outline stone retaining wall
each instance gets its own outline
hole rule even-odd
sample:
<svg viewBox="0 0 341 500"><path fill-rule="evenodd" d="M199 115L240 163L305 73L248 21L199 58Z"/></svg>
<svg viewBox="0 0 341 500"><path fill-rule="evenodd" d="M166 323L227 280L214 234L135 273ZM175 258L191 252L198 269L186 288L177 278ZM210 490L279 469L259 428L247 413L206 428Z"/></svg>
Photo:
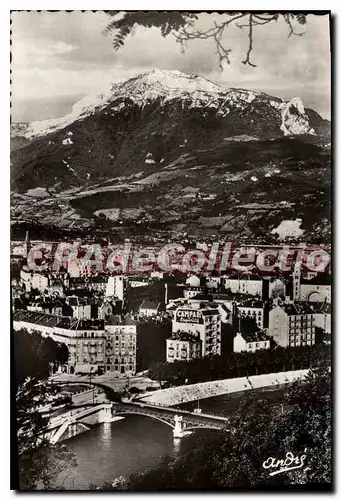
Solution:
<svg viewBox="0 0 341 500"><path fill-rule="evenodd" d="M225 394L266 387L277 386L292 382L305 377L309 370L299 370L259 375L254 376L220 380L200 383L170 388L153 392L152 394L141 396L138 399L146 403L162 405L168 406L172 406L197 400L218 396Z"/></svg>

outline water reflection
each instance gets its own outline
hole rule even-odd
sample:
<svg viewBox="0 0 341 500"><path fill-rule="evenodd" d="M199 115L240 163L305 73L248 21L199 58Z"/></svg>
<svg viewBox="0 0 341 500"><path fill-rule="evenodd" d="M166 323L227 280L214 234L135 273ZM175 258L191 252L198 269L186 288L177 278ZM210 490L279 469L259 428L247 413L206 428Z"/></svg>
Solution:
<svg viewBox="0 0 341 500"><path fill-rule="evenodd" d="M101 486L108 481L112 481L119 476L129 477L131 474L135 474L154 467L167 455L179 457L191 449L200 440L211 432L217 432L200 429L181 439L174 439L170 427L154 419L136 415L130 415L119 421L94 426L91 430L73 438L66 442L71 451L77 455L78 466L74 467L70 466L68 470L56 477L55 484L59 485L63 484L68 489L88 489L90 484ZM245 394L240 393L201 401L200 406L204 412L209 412L217 414L232 415ZM280 404L283 397L284 388L262 391L261 397ZM254 391L256 395L260 396L259 392Z"/></svg>
<svg viewBox="0 0 341 500"><path fill-rule="evenodd" d="M100 424L100 428L101 436L100 434L101 441L104 447L108 449L112 446L111 442L112 438L112 423L108 422L106 422L101 425Z"/></svg>
<svg viewBox="0 0 341 500"><path fill-rule="evenodd" d="M178 457L180 455L181 449L181 443L182 439L180 438L173 438L174 454L174 456Z"/></svg>

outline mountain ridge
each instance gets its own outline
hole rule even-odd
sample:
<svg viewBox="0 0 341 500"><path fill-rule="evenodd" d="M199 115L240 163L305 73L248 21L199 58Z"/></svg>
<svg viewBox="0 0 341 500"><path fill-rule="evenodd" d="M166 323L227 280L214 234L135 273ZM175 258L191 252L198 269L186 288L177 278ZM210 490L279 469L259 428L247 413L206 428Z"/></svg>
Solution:
<svg viewBox="0 0 341 500"><path fill-rule="evenodd" d="M286 101L253 91L222 88L200 77L162 71L162 82L166 74L166 84L160 85L160 72L154 71L117 84L106 97L94 102L87 98L80 104L69 122L53 122L54 129L40 127L41 136L26 141L11 154L12 224L25 224L35 220L48 227L104 231L114 231L116 235L168 238L187 233L199 238L209 235L233 235L243 241L248 238L262 241L285 220L301 219L303 234L316 241L325 239L329 233L328 215L330 208L330 139L329 124L314 111L306 109L299 97Z"/></svg>
<svg viewBox="0 0 341 500"><path fill-rule="evenodd" d="M314 133L314 129L310 127L305 115L304 105L299 97L295 97L288 101L257 91L223 87L200 75L184 73L177 70L160 70L154 69L138 75L132 78L111 84L107 89L98 94L91 94L84 97L73 105L72 111L63 117L45 120L35 121L29 124L25 130L18 131L17 135L30 139L64 128L75 121L100 111L106 106L118 99L133 98L134 103L144 106L153 99L162 99L164 103L170 100L178 98L191 100L191 107L202 106L221 108L217 111L224 117L230 112L228 105L243 109L243 102L251 104L254 99L268 100L269 104L280 111L282 115L281 129L285 135L289 135L292 131L285 126L285 116L291 106L298 110L297 115L301 115L302 126L299 130L295 130L291 133Z"/></svg>

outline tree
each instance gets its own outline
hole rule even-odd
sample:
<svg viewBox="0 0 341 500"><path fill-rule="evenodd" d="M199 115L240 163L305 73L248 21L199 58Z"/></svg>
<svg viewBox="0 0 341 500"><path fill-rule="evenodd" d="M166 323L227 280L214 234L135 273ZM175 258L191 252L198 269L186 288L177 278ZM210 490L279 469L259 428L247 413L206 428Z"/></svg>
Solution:
<svg viewBox="0 0 341 500"><path fill-rule="evenodd" d="M189 383L204 382L210 380L256 375L267 373L274 373L289 370L308 369L319 364L322 366L329 366L330 362L330 347L322 344L317 346L310 346L290 347L284 348L278 346L274 349L259 351L255 359L254 353L246 352L238 353L230 352L226 352L219 356L206 357L199 359L195 359L189 362L185 361L176 361L172 363L152 363L148 371L149 377L155 380L167 382L171 384L182 385L187 378Z"/></svg>
<svg viewBox="0 0 341 500"><path fill-rule="evenodd" d="M293 384L283 399L284 413L277 407L271 407L266 400L255 398L248 398L242 402L234 416L229 423L227 430L200 442L189 452L180 458L167 458L155 469L130 477L127 489L136 491L157 490L184 490L273 487L287 485L313 485L324 484L327 489L331 482L331 375L329 369L315 369L309 372L305 380ZM285 458L287 451L298 457L306 454L307 466L274 476L269 476L269 470L263 467L263 462L272 456L279 460Z"/></svg>
<svg viewBox="0 0 341 500"><path fill-rule="evenodd" d="M16 386L24 382L27 377L35 377L44 378L49 377L50 363L61 362L65 363L68 358L68 349L65 344L60 344L49 338L45 338L38 332L34 331L30 334L27 330L23 329L18 331L12 329L14 353L14 376Z"/></svg>
<svg viewBox="0 0 341 500"><path fill-rule="evenodd" d="M256 67L251 58L253 50L254 30L267 24L282 21L287 25L288 36L303 36L302 26L306 24L306 14L278 13L258 13L236 12L223 14L220 22L213 21L211 27L204 31L197 29L194 25L199 16L193 13L172 11L173 12L130 12L108 11L107 13L111 20L104 31L113 37L113 47L116 51L123 46L127 37L133 33L136 27L140 26L149 28L154 27L159 29L163 37L173 35L181 47L181 52L185 51L188 42L195 39L212 39L215 45L219 66L223 70L223 64L230 64L230 55L233 50L226 45L226 37L229 27L234 24L241 29L246 29L248 34L248 43L245 58L241 62L252 67Z"/></svg>
<svg viewBox="0 0 341 500"><path fill-rule="evenodd" d="M17 441L19 468L19 484L20 490L47 489L51 487L51 483L55 476L67 468L71 462L75 463L75 456L62 444L51 445L47 438L48 418L41 409L48 404L53 408L68 401L68 399L61 395L58 387L50 384L46 381L42 381L32 378L27 378L24 383L20 385L17 391L16 402Z"/></svg>

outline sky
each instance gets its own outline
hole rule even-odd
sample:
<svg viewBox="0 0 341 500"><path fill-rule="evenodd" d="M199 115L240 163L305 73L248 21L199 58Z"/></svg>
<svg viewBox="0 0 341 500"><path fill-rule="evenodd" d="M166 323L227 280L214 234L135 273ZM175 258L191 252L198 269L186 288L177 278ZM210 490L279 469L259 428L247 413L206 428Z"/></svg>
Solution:
<svg viewBox="0 0 341 500"><path fill-rule="evenodd" d="M305 106L314 109L325 118L330 119L330 65L329 16L308 16L306 25L298 28L305 32L304 36L288 36L288 28L283 20L260 27L254 27L254 52L251 59L258 66L254 68L242 64L248 45L247 30L230 25L223 40L225 46L231 49L231 63L220 70L212 40L195 40L190 42L183 55L173 36L163 38L158 29L137 27L119 51L113 51L111 38L103 33L110 18L103 12L12 12L12 75L12 121L30 121L63 116L71 110L72 105L84 95L101 92L112 82L128 78L152 68L165 69L176 69L184 72L197 73L225 87L235 87L262 91L288 100L293 97L301 97ZM196 28L205 29L224 20L223 14L199 14Z"/></svg>

